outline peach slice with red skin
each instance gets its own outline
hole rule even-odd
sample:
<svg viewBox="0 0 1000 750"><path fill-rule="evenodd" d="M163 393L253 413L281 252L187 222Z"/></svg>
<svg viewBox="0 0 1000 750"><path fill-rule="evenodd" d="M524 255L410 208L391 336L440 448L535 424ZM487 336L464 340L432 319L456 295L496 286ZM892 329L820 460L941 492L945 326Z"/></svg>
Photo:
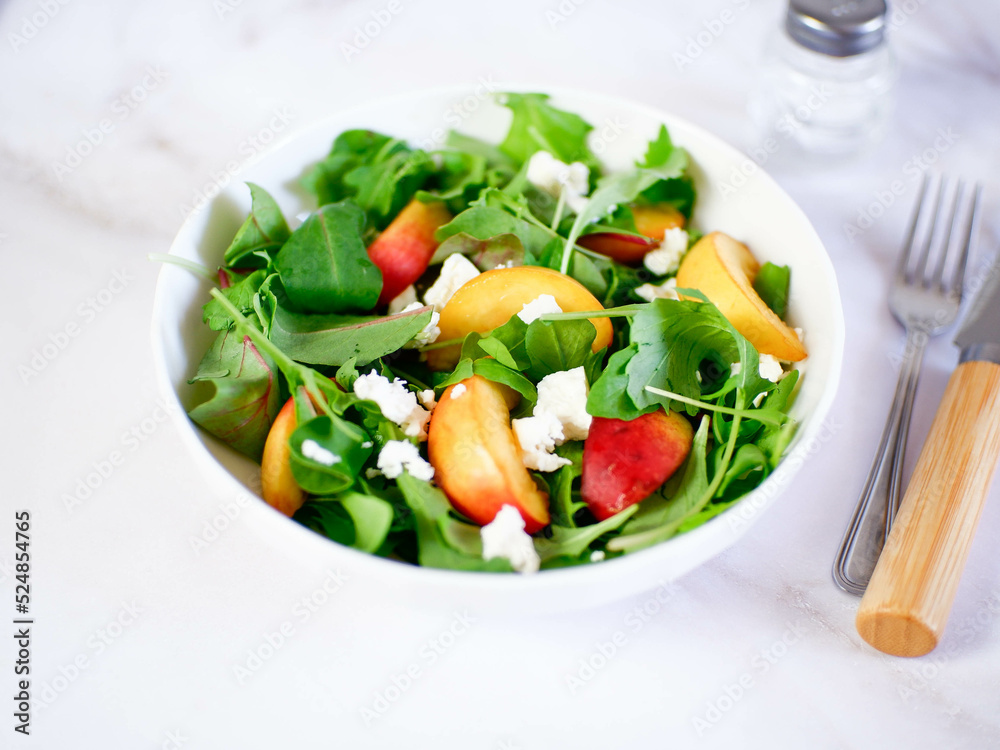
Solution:
<svg viewBox="0 0 1000 750"><path fill-rule="evenodd" d="M580 312L603 310L602 305L585 287L573 278L551 269L532 266L521 266L512 268L499 268L481 274L460 287L442 310L438 324L440 331L439 341L464 338L470 332L486 333L504 324L526 304L545 294L552 295L563 312ZM457 363L461 349L460 344L440 349L433 349L427 352L428 366L435 370L449 370ZM591 349L595 352L611 344L613 333L611 322L606 318L590 318L598 332Z"/></svg>
<svg viewBox="0 0 1000 750"><path fill-rule="evenodd" d="M677 287L700 290L758 351L784 361L800 361L807 356L807 351L796 333L770 309L753 288L753 282L759 269L759 263L746 246L721 232L712 232L698 241L683 258L677 273Z"/></svg>
<svg viewBox="0 0 1000 750"><path fill-rule="evenodd" d="M451 215L443 202L422 203L414 198L393 220L368 249L369 258L382 271L383 285L378 301L379 305L387 304L423 274L439 244L434 237L436 230L451 220Z"/></svg>
<svg viewBox="0 0 1000 750"><path fill-rule="evenodd" d="M594 417L584 447L582 467L582 497L597 520L605 520L647 497L665 482L683 464L690 452L693 440L693 430L687 419L676 412L660 410L628 420Z"/></svg>
<svg viewBox="0 0 1000 750"><path fill-rule="evenodd" d="M289 438L297 426L294 398L289 398L276 417L266 438L261 465L262 498L270 505L290 518L305 502L306 494L296 482L291 471Z"/></svg>
<svg viewBox="0 0 1000 750"><path fill-rule="evenodd" d="M667 229L674 228L683 228L685 221L684 215L672 206L666 205L632 206L632 211L638 235L611 231L591 233L583 236L577 241L579 245L597 252L625 265L639 265L646 254L657 247Z"/></svg>
<svg viewBox="0 0 1000 750"><path fill-rule="evenodd" d="M435 467L435 480L455 509L479 525L489 524L504 505L510 505L518 509L525 521L527 533L536 533L550 522L547 494L540 490L523 464L520 447L510 425L510 404L516 402L516 394L504 386L475 375L445 390L432 414L428 435L428 451L430 462ZM456 398L451 397L460 386L464 387Z"/></svg>

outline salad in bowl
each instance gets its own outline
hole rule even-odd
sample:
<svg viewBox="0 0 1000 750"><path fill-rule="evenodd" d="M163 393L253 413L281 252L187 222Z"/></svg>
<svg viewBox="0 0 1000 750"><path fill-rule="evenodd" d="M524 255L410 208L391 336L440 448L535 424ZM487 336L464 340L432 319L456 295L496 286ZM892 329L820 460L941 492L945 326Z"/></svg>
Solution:
<svg viewBox="0 0 1000 750"><path fill-rule="evenodd" d="M218 240L219 267L200 270L214 281L201 313L212 342L189 376L189 417L206 432L259 464L261 496L272 508L339 544L407 564L464 571L521 572L601 564L689 533L738 503L774 473L799 427L792 408L804 382L810 331L799 328L788 304L797 269L757 259L761 249L693 219L699 199L697 166L663 124L625 168L608 169L589 144L592 124L539 94L510 92L498 100L511 113L507 132L495 141L452 131L438 148L421 149L392 134L363 128L346 129L295 179L315 206L290 218L272 194L282 186L248 182L251 209L235 235Z"/></svg>

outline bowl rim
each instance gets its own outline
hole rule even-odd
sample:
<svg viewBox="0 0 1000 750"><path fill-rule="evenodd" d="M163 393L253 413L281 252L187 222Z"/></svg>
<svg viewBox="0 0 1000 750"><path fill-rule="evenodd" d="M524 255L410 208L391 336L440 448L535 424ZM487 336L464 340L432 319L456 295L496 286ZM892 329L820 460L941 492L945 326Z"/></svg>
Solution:
<svg viewBox="0 0 1000 750"><path fill-rule="evenodd" d="M810 415L805 430L800 430L776 468L760 485L704 524L658 544L599 563L543 570L533 575L511 575L426 567L385 558L340 544L281 514L253 493L215 459L199 437L199 428L189 419L170 378L165 347L159 328L167 322L163 314L167 289L167 265L160 269L155 287L151 323L154 375L161 392L169 399L182 440L212 478L259 499L244 510L282 522L284 535L323 553L344 556L343 562L360 574L401 582L452 587L474 584L477 589L505 593L514 591L528 593L544 588L576 585L618 579L636 569L647 570L669 554L683 554L681 548L714 548L706 560L732 545L782 491L776 487L791 481L802 465L792 468L790 458L816 437L833 405L842 373L845 333L843 307L835 271L825 246L803 210L762 167L753 176L782 199L786 209L799 216L819 252L814 260L823 264L822 273L835 308L830 311L832 335L826 340L831 355L827 383ZM633 112L667 124L672 136L676 125L695 134L722 156L737 163L750 158L734 146L690 120L628 98L568 87L528 85L506 82L495 85L498 92L545 92L558 107L561 99L578 99ZM290 143L323 130L332 130L337 123L380 106L471 94L474 88L468 85L447 85L382 97L374 97L312 121L282 137L241 163L240 172L274 155ZM196 220L222 195L228 184L220 187L218 192L189 211L171 243L168 254L186 257L178 251L200 237L194 230ZM737 532L730 526L730 539L712 544L724 523L723 519L749 504L756 509Z"/></svg>

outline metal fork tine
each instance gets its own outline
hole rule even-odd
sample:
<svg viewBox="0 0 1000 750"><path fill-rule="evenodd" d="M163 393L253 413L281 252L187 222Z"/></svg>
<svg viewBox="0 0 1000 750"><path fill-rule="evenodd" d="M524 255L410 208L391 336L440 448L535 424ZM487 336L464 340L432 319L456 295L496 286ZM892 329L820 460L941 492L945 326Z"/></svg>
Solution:
<svg viewBox="0 0 1000 750"><path fill-rule="evenodd" d="M926 172L923 177L918 195L913 210L906 236L902 245L903 249L900 254L897 266L897 278L901 280L905 278L907 268L913 247L913 243L929 180Z"/></svg>
<svg viewBox="0 0 1000 750"><path fill-rule="evenodd" d="M961 232L962 242L962 251L950 287L946 290L942 287L943 291L947 291L954 296L961 297L973 231L974 226L978 211L982 188L981 183L976 183L973 192L970 209L963 207L966 218ZM968 205L969 199L964 202Z"/></svg>
<svg viewBox="0 0 1000 750"><path fill-rule="evenodd" d="M945 179L942 175L936 182L936 189L933 201L928 201L928 204L933 203L933 207L929 207L930 212L930 222L925 232L916 264L910 279L918 283L922 282L925 277L927 262L932 241L934 237L942 200L945 192L946 184Z"/></svg>
<svg viewBox="0 0 1000 750"><path fill-rule="evenodd" d="M935 252L937 259L936 267L932 275L926 279L925 287L936 285L943 290L942 278L945 266L949 256L952 243L954 226L960 199L963 193L964 185L959 178L955 183L954 191L948 212L946 227L939 238Z"/></svg>

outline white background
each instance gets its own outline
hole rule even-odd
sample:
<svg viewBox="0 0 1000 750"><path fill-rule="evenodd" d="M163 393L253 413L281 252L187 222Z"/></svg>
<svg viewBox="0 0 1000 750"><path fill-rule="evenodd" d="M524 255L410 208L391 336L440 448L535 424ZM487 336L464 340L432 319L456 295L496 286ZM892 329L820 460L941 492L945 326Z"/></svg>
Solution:
<svg viewBox="0 0 1000 750"><path fill-rule="evenodd" d="M487 80L565 86L625 96L684 116L746 150L756 145L745 108L760 51L782 14L779 2L616 2L550 3L401 0L389 23L355 55L343 49L386 3L68 2L17 0L0 4L0 254L4 267L3 464L7 487L0 496L0 623L13 614L13 511L32 509L32 690L37 701L30 739L13 733L13 700L0 703L0 747L51 748L553 748L680 747L737 748L1000 747L1000 490L992 492L942 646L931 656L908 661L879 655L861 642L852 625L858 601L832 585L829 566L861 485L891 396L902 335L885 308L885 288L916 188L912 167L944 127L958 135L933 166L985 181L988 197L974 273L997 248L1000 97L1000 11L990 0L951 4L913 0L893 38L902 66L895 120L885 144L865 158L812 168L779 153L766 166L813 220L837 268L848 325L844 375L834 412L835 435L739 545L684 578L663 605L652 594L560 617L479 616L463 629L453 612L395 604L353 577L306 621L295 604L322 586L325 572L308 570L237 521L198 555L189 543L219 511L220 501L202 483L170 421L158 421L148 330L156 267L145 254L165 251L196 195L253 150L248 141L283 111L290 120L282 136L349 105L414 89ZM932 342L917 400L910 465L957 356L946 336ZM735 19L687 66L673 57L727 7ZM898 179L905 193L852 242L845 229ZM273 656L242 682L233 671L288 620L293 630ZM66 496L115 450L123 460L84 502L67 509ZM25 376L34 355L71 322L80 326L63 351ZM372 708L413 664L420 673L377 719L367 723L361 709ZM106 118L112 125L100 144L69 172L58 166ZM0 630L0 696L14 695L13 643ZM610 659L593 658L620 630L625 636ZM450 644L432 660L433 642ZM601 666L581 673L582 659ZM101 310L81 312L94 298Z"/></svg>

